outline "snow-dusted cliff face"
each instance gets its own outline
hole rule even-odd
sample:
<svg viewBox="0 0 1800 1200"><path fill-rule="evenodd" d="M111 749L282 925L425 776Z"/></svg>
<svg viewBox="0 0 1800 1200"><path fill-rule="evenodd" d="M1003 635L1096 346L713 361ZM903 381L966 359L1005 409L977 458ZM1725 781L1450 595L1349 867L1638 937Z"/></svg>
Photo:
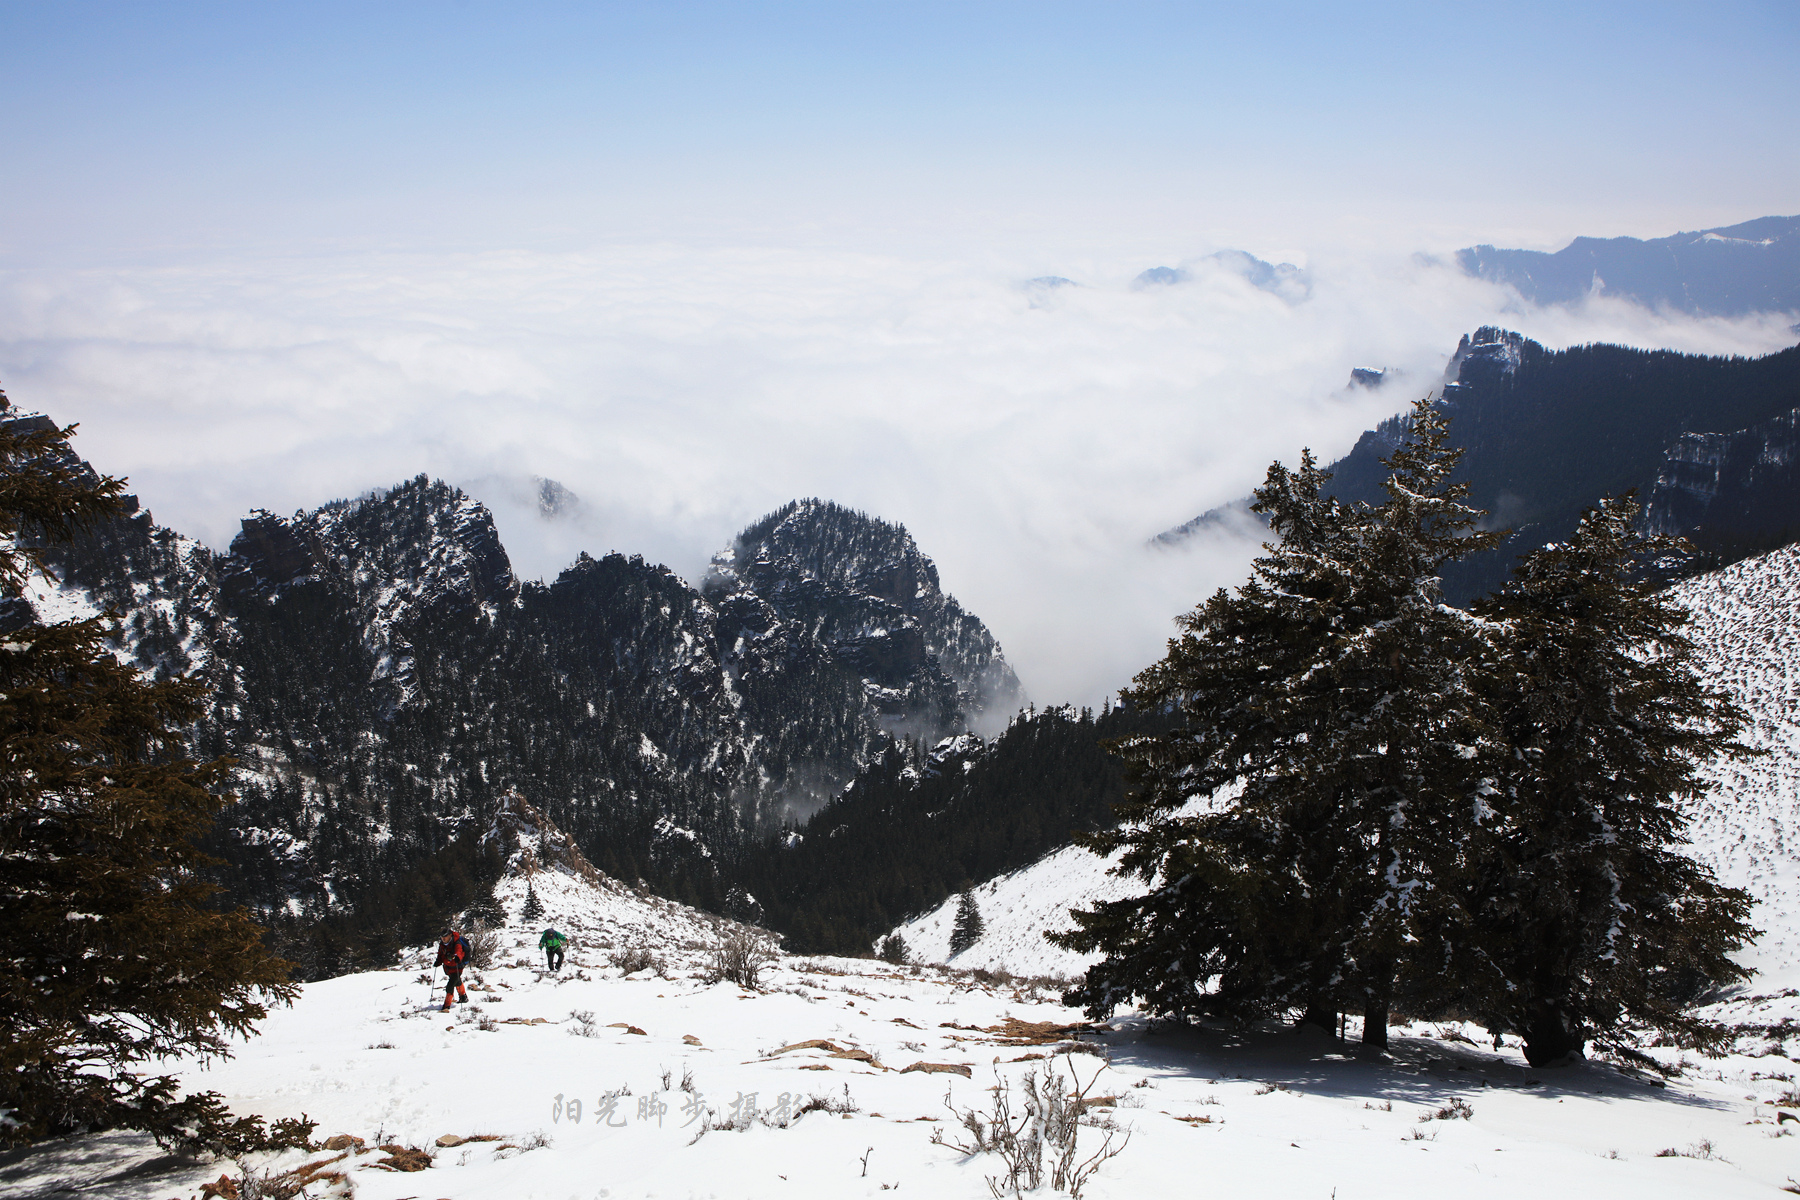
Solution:
<svg viewBox="0 0 1800 1200"><path fill-rule="evenodd" d="M1487 325L1462 338L1446 370L1437 402L1450 419L1450 440L1464 450L1459 472L1493 528L1512 530L1508 544L1446 567L1443 586L1450 602L1465 605L1505 584L1518 555L1571 533L1585 508L1632 488L1647 502L1657 529L1690 537L1712 564L1729 562L1800 538L1800 466L1796 465L1795 414L1800 403L1800 346L1756 359L1709 357L1598 344L1553 351L1514 332ZM1343 500L1381 504L1385 499L1386 459L1408 432L1408 417L1403 413L1364 433L1349 454L1330 465L1332 491ZM1241 527L1249 516L1241 502L1212 511L1160 536L1160 543L1175 543L1205 531Z"/></svg>
<svg viewBox="0 0 1800 1200"><path fill-rule="evenodd" d="M1000 727L1023 701L1018 682L990 631L940 588L937 570L904 528L819 500L794 501L743 531L730 548L717 555L702 588L719 612L720 654L748 681L776 678L803 662L808 670L836 670L854 679L887 728L935 738L974 726Z"/></svg>
<svg viewBox="0 0 1800 1200"><path fill-rule="evenodd" d="M1695 535L1705 547L1750 547L1800 538L1800 406L1762 422L1734 432L1685 432L1666 451L1665 464L1650 492L1645 518L1659 532Z"/></svg>
<svg viewBox="0 0 1800 1200"><path fill-rule="evenodd" d="M36 596L39 612L116 610L123 617L126 653L148 672L199 672L215 690L212 712L197 733L200 752L236 756L240 799L220 840L234 894L255 906L327 905L406 870L478 820L515 787L533 796L614 876L659 880L690 895L713 897L718 857L835 790L881 753L897 726L933 733L958 730L985 705L1010 703L1017 685L987 630L939 590L935 569L897 527L817 504L847 520L791 521L743 564L743 587L723 595L728 617L669 569L619 555L581 558L548 585L516 580L487 509L457 489L421 476L395 488L286 517L255 511L224 556L134 513L53 554L65 586Z"/></svg>

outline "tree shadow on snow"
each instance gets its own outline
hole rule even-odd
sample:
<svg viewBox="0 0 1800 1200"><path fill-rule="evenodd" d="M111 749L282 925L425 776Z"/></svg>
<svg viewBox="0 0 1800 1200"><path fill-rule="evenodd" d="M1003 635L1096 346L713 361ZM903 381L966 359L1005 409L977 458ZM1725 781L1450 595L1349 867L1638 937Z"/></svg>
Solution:
<svg viewBox="0 0 1800 1200"><path fill-rule="evenodd" d="M1114 1064L1158 1076L1257 1081L1284 1086L1296 1092L1368 1101L1393 1101L1435 1106L1491 1088L1555 1098L1574 1096L1613 1102L1651 1102L1723 1110L1730 1105L1626 1072L1606 1062L1592 1060L1557 1068L1532 1068L1518 1056L1460 1042L1391 1033L1388 1058L1372 1060L1358 1058L1360 1044L1313 1028L1303 1032L1273 1021L1242 1029L1213 1025L1192 1025L1130 1017L1111 1022L1117 1032L1094 1039L1106 1047Z"/></svg>
<svg viewBox="0 0 1800 1200"><path fill-rule="evenodd" d="M109 1200L166 1196L172 1188L198 1188L196 1170L204 1171L204 1160L162 1151L147 1134L115 1131L103 1133L57 1138L0 1153L0 1194L12 1200L47 1200L51 1197L105 1197Z"/></svg>

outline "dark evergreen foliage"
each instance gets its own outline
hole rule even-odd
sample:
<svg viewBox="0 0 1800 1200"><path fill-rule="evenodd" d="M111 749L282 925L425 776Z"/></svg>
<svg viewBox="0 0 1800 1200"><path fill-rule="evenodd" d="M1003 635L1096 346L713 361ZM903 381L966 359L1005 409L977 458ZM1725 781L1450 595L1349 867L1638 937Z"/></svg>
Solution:
<svg viewBox="0 0 1800 1200"><path fill-rule="evenodd" d="M1444 592L1449 601L1463 606L1505 584L1516 555L1573 533L1583 511L1605 497L1636 489L1646 497L1673 465L1665 453L1691 431L1726 433L1770 422L1800 408L1800 346L1756 359L1702 356L1594 343L1554 352L1519 335L1484 327L1459 347L1458 381L1445 388L1440 406L1454 422L1456 442L1466 450L1456 477L1471 483L1470 501L1515 534L1508 544L1445 567ZM1740 496L1733 512L1680 512L1703 523L1665 526L1665 531L1689 536L1706 557L1703 568L1774 547L1800 526L1791 507L1791 481L1759 501ZM1365 434L1351 453L1331 467L1331 489L1341 500L1381 503L1387 471L1383 459L1405 435L1408 417L1398 417Z"/></svg>
<svg viewBox="0 0 1800 1200"><path fill-rule="evenodd" d="M1534 1065L1564 1060L1598 1037L1617 1049L1634 1026L1703 1044L1719 1033L1684 1010L1704 988L1744 977L1727 956L1747 940L1747 898L1680 853L1680 803L1700 794L1694 768L1731 745L1741 713L1697 683L1679 627L1686 617L1653 591L1643 566L1674 547L1635 532L1636 505L1610 501L1585 516L1571 541L1528 557L1510 586L1473 616L1438 602L1438 569L1493 542L1476 532L1442 413L1421 400L1388 464L1387 501L1378 508L1339 502L1309 455L1295 474L1275 464L1256 498L1278 538L1236 594L1219 593L1182 620L1187 631L1126 695L1137 706L1176 706L1186 719L1176 732L1120 740L1137 792L1117 812L1123 824L1079 839L1149 882L1146 895L1095 905L1057 943L1107 955L1068 996L1098 1016L1140 997L1152 1012L1246 1018L1285 1012L1330 1028L1346 1006L1364 1011L1364 1045L1384 1046L1390 1004L1420 1017L1458 1013L1523 1036Z"/></svg>
<svg viewBox="0 0 1800 1200"><path fill-rule="evenodd" d="M1502 592L1476 607L1496 634L1486 674L1501 723L1499 781L1490 817L1482 822L1470 904L1485 971L1460 1005L1496 1030L1522 1034L1528 1060L1538 1066L1578 1054L1592 1037L1613 1043L1630 1027L1650 1027L1690 1045L1717 1041L1718 1031L1684 1011L1703 990L1750 975L1727 956L1749 938L1747 894L1719 885L1710 870L1680 851L1684 804L1703 795L1695 767L1723 752L1742 751L1731 741L1744 717L1726 698L1699 685L1692 666L1692 648L1680 631L1688 616L1644 580L1643 564L1674 552L1668 541L1639 533L1635 502L1610 499L1586 514L1573 537L1527 557Z"/></svg>
<svg viewBox="0 0 1800 1200"><path fill-rule="evenodd" d="M949 945L952 955L959 954L971 948L981 937L985 931L985 925L972 891L964 891L960 897Z"/></svg>
<svg viewBox="0 0 1800 1200"><path fill-rule="evenodd" d="M1452 476L1457 460L1443 417L1423 400L1414 410L1410 439L1395 450L1386 501L1378 508L1341 504L1308 454L1297 473L1274 464L1255 501L1279 538L1235 595L1221 591L1181 621L1187 632L1124 695L1139 708L1176 707L1187 719L1179 731L1120 740L1137 792L1118 812L1123 824L1079 839L1099 852L1125 851L1121 867L1153 883L1147 895L1097 905L1055 940L1074 949L1107 953L1069 998L1100 1014L1139 995L1156 1012L1244 1017L1294 1009L1335 1025L1331 1013L1353 1006L1365 1013L1365 1042L1385 1045L1388 1007L1397 993L1420 995L1458 954L1467 917L1458 904L1456 849L1481 786L1463 767L1483 731L1466 668L1477 640L1469 618L1439 602L1437 579L1444 564L1492 544Z"/></svg>
<svg viewBox="0 0 1800 1200"><path fill-rule="evenodd" d="M528 881L527 888L527 894L521 910L521 919L527 923L535 922L544 915L543 905L535 892L534 886Z"/></svg>
<svg viewBox="0 0 1800 1200"><path fill-rule="evenodd" d="M399 952L431 943L460 918L493 922L497 914L492 891L505 865L496 846L483 846L475 833L457 839L390 881L378 881L352 894L333 910L320 907L293 914L277 914L271 921L275 942L283 955L295 963L298 977L310 981L391 965Z"/></svg>
<svg viewBox="0 0 1800 1200"><path fill-rule="evenodd" d="M145 1070L156 1059L185 1053L220 1057L266 1013L266 1004L292 998L287 964L273 957L244 910L220 911L202 874L211 862L194 843L230 801L221 788L230 760L196 761L186 755L188 726L203 712L203 687L189 679L146 680L111 654L112 622L103 618L44 624L19 599L50 556L42 551L120 508L121 482L97 476L67 449L70 433L41 418L0 420L0 592L8 602L0 642L0 1007L6 1026L0 1045L0 1139L26 1142L86 1128L126 1127L148 1131L165 1143L225 1150L268 1146L271 1135L259 1118L233 1118L215 1093L178 1097L175 1079ZM288 1122L273 1137L304 1140L310 1124Z"/></svg>

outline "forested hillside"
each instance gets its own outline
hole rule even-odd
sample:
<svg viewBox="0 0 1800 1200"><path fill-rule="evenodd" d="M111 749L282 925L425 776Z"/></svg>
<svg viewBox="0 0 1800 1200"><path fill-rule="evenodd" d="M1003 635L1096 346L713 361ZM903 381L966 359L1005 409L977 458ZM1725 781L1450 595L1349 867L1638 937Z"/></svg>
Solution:
<svg viewBox="0 0 1800 1200"><path fill-rule="evenodd" d="M1700 555L1686 570L1707 569L1782 545L1800 533L1800 458L1795 455L1795 415L1800 412L1800 346L1760 358L1712 357L1594 343L1554 352L1513 332L1486 326L1463 338L1446 371L1438 406L1449 417L1451 442L1465 451L1457 477L1470 483L1472 501L1488 513L1483 527L1514 531L1504 545L1446 567L1445 596L1464 606L1504 584L1516 557L1573 531L1584 507L1635 488L1653 529L1689 538ZM1351 452L1329 466L1332 492L1342 499L1381 504L1387 469L1382 463L1408 432L1409 418L1403 413L1364 433ZM1160 536L1166 544L1226 518L1222 508Z"/></svg>
<svg viewBox="0 0 1800 1200"><path fill-rule="evenodd" d="M1023 715L989 743L974 737L951 739L925 753L915 746L895 746L801 828L747 856L740 877L759 902L767 925L787 935L789 948L802 952L864 953L878 935L973 883L1025 865L1069 841L1073 833L1109 825L1125 791L1122 763L1102 746L1103 741L1165 726L1167 719L1116 708L1098 716L1087 710L1052 709Z"/></svg>

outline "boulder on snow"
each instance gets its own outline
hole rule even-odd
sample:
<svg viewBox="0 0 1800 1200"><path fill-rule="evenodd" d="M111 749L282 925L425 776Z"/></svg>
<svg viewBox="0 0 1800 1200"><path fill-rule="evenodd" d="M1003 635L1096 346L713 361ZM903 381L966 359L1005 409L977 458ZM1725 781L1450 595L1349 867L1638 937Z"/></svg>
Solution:
<svg viewBox="0 0 1800 1200"><path fill-rule="evenodd" d="M436 1138L436 1145L442 1148L451 1148L462 1145L467 1140L460 1136L453 1134L446 1134Z"/></svg>
<svg viewBox="0 0 1800 1200"><path fill-rule="evenodd" d="M329 1136L322 1144L324 1149L332 1151L341 1151L364 1145L366 1140L345 1133Z"/></svg>

